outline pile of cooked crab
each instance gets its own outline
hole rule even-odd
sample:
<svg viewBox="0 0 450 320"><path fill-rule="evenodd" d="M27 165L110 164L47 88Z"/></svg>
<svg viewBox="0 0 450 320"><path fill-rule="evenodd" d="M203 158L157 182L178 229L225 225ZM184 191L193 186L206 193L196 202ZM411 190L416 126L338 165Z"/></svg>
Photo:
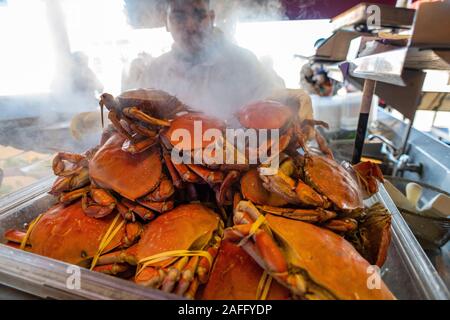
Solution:
<svg viewBox="0 0 450 320"><path fill-rule="evenodd" d="M194 299L395 299L383 281L375 288L367 285L370 266L383 267L391 237L391 216L381 204L365 207L364 200L376 193L383 176L379 168L370 162L363 162L353 166L338 164L317 127L328 125L320 121L299 119L300 103L293 97L260 101L243 107L235 116L243 129L278 129L277 148L273 148L275 139L268 138L266 145L272 152L269 162L251 163L245 158L257 151L248 144L243 152L234 149L230 152L245 159L237 164L226 164L209 161L202 163L173 161L174 152L188 159L204 153L208 144L183 141L174 133L181 129L191 132L196 130L195 122L201 121L203 133L210 129L226 132L227 123L201 113L194 112L175 97L158 90L141 89L124 92L118 98L106 93L101 96L100 106L107 109L110 124L104 131L99 145L83 154L59 153L53 160L53 170L57 177L50 192L57 200L55 205L29 223L26 230L10 230L5 233L8 245L37 254L133 281L139 285ZM275 160L279 163L278 170L271 170L270 162ZM222 141L221 146L229 151L231 144Z"/></svg>

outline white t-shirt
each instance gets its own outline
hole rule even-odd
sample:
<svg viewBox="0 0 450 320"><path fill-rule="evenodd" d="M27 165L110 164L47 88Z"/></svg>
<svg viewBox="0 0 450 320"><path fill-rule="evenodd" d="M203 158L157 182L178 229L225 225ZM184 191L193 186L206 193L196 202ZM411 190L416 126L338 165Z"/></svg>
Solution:
<svg viewBox="0 0 450 320"><path fill-rule="evenodd" d="M226 40L223 35L217 34L211 50L196 62L185 60L175 47L169 52L154 60L144 74L141 82L143 87L163 90L173 95L192 108L210 115L224 119L231 120L235 112L245 105L252 102L269 97L274 90L284 88L284 84L266 70L258 60L254 54L247 50L237 46Z"/></svg>

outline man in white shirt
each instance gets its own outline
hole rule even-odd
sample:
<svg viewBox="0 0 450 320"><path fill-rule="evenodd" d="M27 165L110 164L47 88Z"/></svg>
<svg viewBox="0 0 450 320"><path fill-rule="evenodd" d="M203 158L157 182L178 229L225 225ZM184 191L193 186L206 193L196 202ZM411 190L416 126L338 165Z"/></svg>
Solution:
<svg viewBox="0 0 450 320"><path fill-rule="evenodd" d="M275 90L284 88L284 84L266 70L253 53L234 44L227 40L221 31L214 27L215 12L210 9L209 0L169 0L166 25L174 40L172 50L153 61L147 71L143 74L142 87L160 89L178 97L182 101L193 108L211 115L225 119L231 119L236 111L245 104L269 97Z"/></svg>

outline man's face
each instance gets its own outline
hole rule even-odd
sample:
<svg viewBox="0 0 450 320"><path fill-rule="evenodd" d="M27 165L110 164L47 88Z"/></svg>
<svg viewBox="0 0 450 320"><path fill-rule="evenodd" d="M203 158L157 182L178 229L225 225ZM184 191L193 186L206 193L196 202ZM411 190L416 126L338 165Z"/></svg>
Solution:
<svg viewBox="0 0 450 320"><path fill-rule="evenodd" d="M210 10L208 4L202 0L185 0L183 1L173 1L168 9L167 26L168 30L170 31L175 42L179 48L189 54L195 54L201 51L206 47L208 38L212 33L214 21L214 12Z"/></svg>

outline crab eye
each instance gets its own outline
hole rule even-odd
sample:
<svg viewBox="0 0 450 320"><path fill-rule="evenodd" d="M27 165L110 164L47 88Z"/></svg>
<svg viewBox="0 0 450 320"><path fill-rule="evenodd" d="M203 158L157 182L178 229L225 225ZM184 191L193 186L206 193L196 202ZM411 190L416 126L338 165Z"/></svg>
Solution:
<svg viewBox="0 0 450 320"><path fill-rule="evenodd" d="M86 251L82 250L81 252L81 256L82 258L86 258L87 256L87 255Z"/></svg>

